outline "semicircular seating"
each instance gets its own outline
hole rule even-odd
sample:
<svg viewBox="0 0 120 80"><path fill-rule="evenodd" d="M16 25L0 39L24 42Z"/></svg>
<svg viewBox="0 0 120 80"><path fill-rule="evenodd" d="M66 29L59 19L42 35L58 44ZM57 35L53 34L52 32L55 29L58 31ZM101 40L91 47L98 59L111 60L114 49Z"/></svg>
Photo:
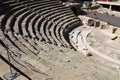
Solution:
<svg viewBox="0 0 120 80"><path fill-rule="evenodd" d="M3 36L5 36L7 40L6 41L10 43L11 44L9 44L5 42L6 45L14 46L11 48L14 52L14 48L17 50L26 54L37 55L40 49L42 49L40 42L46 45L51 45L52 47L52 44L56 46L58 46L58 48L70 48L71 46L69 42L68 35L69 37L68 33L73 29L77 27L81 24L81 22L78 17L76 17L70 9L70 8L64 6L56 0L1 0L0 3L0 20L1 30L3 34Z"/></svg>
<svg viewBox="0 0 120 80"><path fill-rule="evenodd" d="M7 0L2 0L2 4L5 5L9 5L6 7L2 7L2 9L10 8L8 9L11 9L5 12L8 14L4 15L4 16L1 22L2 22L2 26L7 26L2 28L2 29L4 32L8 32L9 30L13 31L10 33L14 35L14 34L21 35L24 39L22 40L26 40L30 41L30 38L34 43L35 41L33 40L39 40L47 42L51 44L54 44L60 46L69 47L70 45L66 39L65 36L67 32L65 32L68 26L74 24L73 27L78 27L76 26L80 25L80 20L76 17L75 16L71 10L67 7L60 5L62 4L55 0L23 0L11 0L5 1ZM76 22L78 21L78 23L76 24L73 23Z"/></svg>
<svg viewBox="0 0 120 80"><path fill-rule="evenodd" d="M4 16L3 20L1 21L2 24L1 24L2 26L6 26L6 27L4 27L4 30L2 29L4 34L8 33L9 36L11 38L11 40L13 40L13 42L15 42L14 40L16 39L16 37L15 38L13 37L14 33L12 31L13 31L13 24L10 24L15 22L15 18L12 17L15 17L16 15L14 16L14 14L12 14L15 9L13 9L7 13L6 15ZM9 31L11 30L11 32L8 33L8 29ZM29 48L33 48L33 46L31 46ZM31 50L34 50L35 49L35 46L34 49L31 49ZM10 14L13 16L9 17L10 16ZM24 44L24 47L27 43ZM28 45L25 47L28 48ZM7 19L9 19L7 20ZM11 29L9 30L9 29ZM5 24L6 23L6 24ZM15 25L16 26L16 25ZM20 39L19 39L20 40ZM19 45L18 45L19 46ZM30 51L30 50L29 50ZM32 53L33 53L33 52Z"/></svg>
<svg viewBox="0 0 120 80"><path fill-rule="evenodd" d="M69 32L70 32L75 28L81 25L81 22L78 17L75 16L70 8L64 6L57 0L0 0L0 43L0 47L2 47L2 53L3 53L9 49L12 53L13 56L10 56L15 62L20 63L20 61L24 62L26 67L29 70L34 71L31 67L33 68L34 67L39 70L40 69L39 67L37 68L35 63L34 63L29 60L36 60L36 62L40 63L44 60L49 60L48 58L41 55L42 54L44 54L49 56L53 56L51 59L56 55L50 55L53 53L59 52L57 53L66 53L70 51L70 50L73 51L72 46L69 41ZM40 58L42 59L41 62L37 59ZM51 60L50 63L51 64L55 65L54 64ZM2 54L0 55L5 55L3 54ZM16 66L21 66L19 65L18 65Z"/></svg>

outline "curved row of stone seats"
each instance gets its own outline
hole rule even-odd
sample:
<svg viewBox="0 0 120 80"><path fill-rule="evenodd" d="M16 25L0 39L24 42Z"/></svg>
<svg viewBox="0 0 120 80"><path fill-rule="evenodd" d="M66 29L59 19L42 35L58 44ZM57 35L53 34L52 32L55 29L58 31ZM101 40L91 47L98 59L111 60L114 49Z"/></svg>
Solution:
<svg viewBox="0 0 120 80"><path fill-rule="evenodd" d="M30 34L33 32L29 31L29 28L31 28L30 21L34 17L34 15L28 15L28 16L26 16L26 18L22 19L23 21L22 21L22 24L21 27L23 31L23 34L24 34L24 32L26 32L26 35L23 38L27 39L28 41L30 41L30 44L32 40L34 42L34 40L33 40L35 37L34 37L34 34ZM30 37L28 38L28 36L27 35L30 35ZM25 24L24 21L25 21ZM26 20L26 21L25 20ZM29 25L30 25L30 26Z"/></svg>
<svg viewBox="0 0 120 80"><path fill-rule="evenodd" d="M49 39L49 41L51 41L50 43L53 42L55 39L54 40L52 36L50 36L50 33L48 32L48 28L52 26L51 24L52 22L49 21L49 20L45 20L45 25L44 26L41 26L41 30L43 30L45 35L47 36L48 39ZM48 32L48 33L47 32Z"/></svg>
<svg viewBox="0 0 120 80"><path fill-rule="evenodd" d="M54 39L57 43L56 45L59 46L63 46L64 44L58 39L60 38L56 36L55 30L57 26L57 25L51 22L51 27L54 28L50 31L51 28L49 29L49 33Z"/></svg>
<svg viewBox="0 0 120 80"><path fill-rule="evenodd" d="M43 30L42 29L42 31L43 31Z"/></svg>
<svg viewBox="0 0 120 80"><path fill-rule="evenodd" d="M9 32L5 35L9 35L8 36L11 40L10 41L15 43L16 46L20 46L19 47L22 51L23 46L25 48L32 53L36 54L38 52L34 50L36 48L33 47L26 41L21 37L18 38L18 36L16 37L12 35L12 32ZM23 49L23 51L24 51L24 50Z"/></svg>
<svg viewBox="0 0 120 80"><path fill-rule="evenodd" d="M36 22L34 27L36 32L36 34L39 38L41 41L45 41L44 37L43 39L41 32L40 34L40 27L42 23L42 22L44 19L41 15L40 17Z"/></svg>
<svg viewBox="0 0 120 80"><path fill-rule="evenodd" d="M50 35L52 34L46 34L47 33L46 30L50 28L53 28L56 32L56 28L55 30L54 27L58 27L58 24L55 23L55 21L52 21L54 17L55 20L55 15L53 18L49 19L52 14L47 17L45 17L45 14L41 15L40 13L41 13L40 11L38 12L39 11L35 12L32 8L32 10L28 8L25 6L20 4L16 7L20 6L24 6L20 9L19 9L15 7L14 6L11 10L4 15L6 16L2 18L6 18L2 20L7 23L3 23L6 25L1 24L4 25L1 27L5 27L3 31L5 36L6 36L8 40L11 44L9 44L7 43L9 42L5 42L9 45L9 48L14 52L16 52L20 54L26 54L32 56L32 58L37 58L35 57L34 57L33 52L36 56L38 52L39 53L39 47L43 46L39 44L40 43L39 40L36 41L31 39L35 38L37 35L38 37L39 38L43 36L44 33L47 41L49 37L51 39L51 41L56 38L52 38L55 37ZM55 41L58 45L58 43L63 44L61 40L57 42L56 41L55 39L54 43ZM33 41L38 42L38 44L38 45L33 43L35 42ZM43 32L40 32L41 29L41 26L43 30ZM60 16L64 14L65 13L62 13L58 15L60 15ZM42 25L42 24L47 26L45 27L44 27L43 26L40 25ZM69 18L71 17L75 17L73 16L68 16ZM38 48L38 49L34 49L33 47ZM52 13L54 14L58 13L57 11L56 13ZM41 21L43 23L38 23ZM8 30L10 31L4 32L7 30ZM46 24L43 22L46 21ZM50 24L54 24L55 25L50 25ZM63 19L65 17L64 15ZM41 33L41 36L40 34L38 33ZM55 46L54 49L56 49ZM34 30L35 27L35 32ZM36 30L36 35L35 33ZM63 36L65 35L60 35ZM39 26L39 28L37 27ZM39 29L40 29L39 31L38 29ZM54 32L53 34L55 34ZM45 45L47 45L46 43ZM45 48L44 46L43 48ZM9 29L10 27L10 30ZM46 28L46 29L44 29L45 28ZM29 37L26 37L27 36Z"/></svg>
<svg viewBox="0 0 120 80"><path fill-rule="evenodd" d="M69 15L69 14L71 14L71 13L66 13L66 14L63 14L64 12L61 12L59 15L58 14L57 15L55 14L53 16L50 16L50 18L49 18L52 22L54 22L53 27L51 27L48 29L50 34L51 33L52 36L55 37L54 39L57 39L60 42L59 36L58 37L56 32L56 28L59 28L57 26L58 25L59 21L62 21L64 17L66 19L73 16L73 15ZM63 15L60 15L60 14L63 14ZM67 16L68 14L69 16ZM47 31L46 33L48 33ZM54 25L56 25L54 26ZM62 43L62 42L61 43ZM64 45L63 46L64 46Z"/></svg>
<svg viewBox="0 0 120 80"><path fill-rule="evenodd" d="M18 19L14 21L15 25L12 27L14 27L14 31L18 33L21 33L23 36L23 32L27 32L22 30L24 29L21 28L23 28L21 24L21 23L26 16L32 12L28 11L27 11L23 14L18 16L17 18ZM17 28L17 32L16 30Z"/></svg>
<svg viewBox="0 0 120 80"><path fill-rule="evenodd" d="M31 46L30 41L34 41L32 42L36 41L32 39L42 40L42 39L47 42L57 45L59 44L60 45L69 46L69 44L65 39L63 34L65 30L64 29L66 27L74 21L72 21L70 20L75 19L75 16L74 16L69 8L62 8L64 7L57 2L58 1L53 1L43 0L35 2L34 0L30 1L26 0L25 1L19 0L14 2L16 2L16 7L12 7L14 8L10 11L8 13L5 17L7 19L3 20L3 22L2 26L6 26L4 30L3 28L3 31L7 31L10 27L11 33L11 35L15 35L15 36L12 36L19 40L18 33L21 36L19 44L21 41L23 45L24 42L26 47L29 46L30 50L32 50L32 44ZM68 15L66 15L66 18L64 13L70 14ZM8 23L4 23L6 20L7 22ZM63 24L63 30L61 27L62 27ZM29 42L25 41L28 40ZM72 22L68 23L70 21ZM14 34L18 34L17 35L16 35ZM10 16L11 15L13 16ZM59 16L61 17L58 17ZM75 26L76 28L76 25ZM9 34L8 35L9 37ZM29 38L26 38L27 37ZM14 42L14 39L13 40ZM26 42L28 43L25 43Z"/></svg>
<svg viewBox="0 0 120 80"><path fill-rule="evenodd" d="M31 11L29 12L28 10L29 13L22 14L21 18L20 16L18 20L19 25L17 26L19 26L19 30L22 30L23 36L24 34L23 38L26 37L30 37L26 39L28 39L31 38L29 39L34 38L32 37L34 36L29 34L31 33L28 29L29 25L27 24L29 24L29 20L33 19L31 18L33 17L30 17L31 19L28 18L27 20L26 17L30 16L28 15L32 13ZM26 19L26 22L24 23L23 19L24 21ZM31 41L32 41L33 40L31 40ZM30 40L29 40L29 41L30 41Z"/></svg>
<svg viewBox="0 0 120 80"><path fill-rule="evenodd" d="M32 7L37 7L35 8L40 7L42 8L40 9L46 8L44 7L49 7L53 6L53 4L59 7L61 7L61 5L59 5L59 4L55 2L56 3L52 2L49 2L51 1L46 2L42 0L42 1L37 2L36 0L36 3L34 3L30 2L26 4L26 3L22 3L22 6L24 4L26 8L27 6L28 8L32 9ZM47 4L47 5L46 6L46 4ZM33 9L33 10L34 10L35 9Z"/></svg>
<svg viewBox="0 0 120 80"><path fill-rule="evenodd" d="M40 3L41 7L43 5L48 4L48 5L52 3L54 4L54 2L57 6L59 3L56 3L56 1L49 1L41 0L35 1L37 0L33 1L30 1L30 2L25 1L24 3L22 0L22 4L25 4L25 6L30 6L28 7L33 6L37 6L35 7L39 6ZM25 3L27 2L27 4Z"/></svg>
<svg viewBox="0 0 120 80"><path fill-rule="evenodd" d="M33 55L31 54L37 55L37 53L35 53L32 49L31 51L30 47L23 44L13 36L12 37L12 33L10 31L8 34L4 34L9 41L17 48L21 51L25 53L25 54L29 54ZM27 44L26 41L25 44Z"/></svg>
<svg viewBox="0 0 120 80"><path fill-rule="evenodd" d="M59 38L59 40L60 40L60 39Z"/></svg>
<svg viewBox="0 0 120 80"><path fill-rule="evenodd" d="M28 16L32 14L32 12L29 13L29 15L26 16L26 17L22 17L21 21L22 20L20 23L21 26L19 28L21 27L22 28L22 30L24 30L24 31L22 31L23 32L23 35L27 37L29 35L30 38L34 38L33 35L30 35L31 32L28 29L29 28L29 22L33 18L33 14L32 17L30 16ZM23 20L25 20L25 24ZM28 17L27 19L26 17ZM22 25L21 25L22 22ZM25 16L23 15L23 16ZM29 11L28 11L29 12ZM34 14L34 13L33 13Z"/></svg>
<svg viewBox="0 0 120 80"><path fill-rule="evenodd" d="M57 36L59 36L61 40L61 36L60 33L59 33L61 29L64 29L64 27L67 27L63 25L70 21L77 18L73 17L72 18L72 14L71 17L64 17L60 19L57 21L56 22L58 25L57 29L56 27L56 32ZM67 43L64 39L63 42ZM69 14L69 16L70 16L70 15ZM79 19L78 18L78 20L79 20Z"/></svg>
<svg viewBox="0 0 120 80"><path fill-rule="evenodd" d="M9 20L6 20L8 24L8 25L5 26L8 28L10 28L11 27L12 29L11 24L9 27ZM28 44L26 42L25 44L28 46ZM4 17L4 22L5 22L5 18ZM13 37L10 38L13 39ZM8 17L7 14L6 16ZM6 25L1 25L4 26ZM29 47L31 48L33 47ZM9 16L9 13L8 14ZM10 17L10 19L11 19L11 18ZM13 21L13 20L12 19L12 21ZM9 33L9 35L10 35L10 34ZM12 34L11 33L11 35L12 35ZM32 50L33 49L31 49L31 50ZM4 23L4 24L5 24L5 23Z"/></svg>
<svg viewBox="0 0 120 80"><path fill-rule="evenodd" d="M65 13L66 12L70 13L70 11L65 11L65 10L60 11L60 10L55 10L55 11L53 11L52 13L48 13L48 14L44 15L45 17L47 17L48 20L55 23L54 19L56 19L58 16L61 16L61 14L63 14L63 12ZM46 34L51 37L54 37L54 36L50 35L49 31L50 31L50 28L54 28L54 26L50 26L46 28ZM56 40L57 38L55 38L53 40ZM54 13L56 13L55 15ZM53 31L51 31L52 33ZM62 11L64 11L62 12ZM53 14L53 15L52 15ZM57 24L57 23L56 24ZM54 34L55 34L55 33Z"/></svg>
<svg viewBox="0 0 120 80"><path fill-rule="evenodd" d="M28 15L27 15L28 16L29 16L28 18L25 24L26 25L21 27L23 28L23 27L27 28L25 29L28 34L30 37L31 38L35 38L36 37L33 33L32 31L32 27L31 22L32 24L31 20L34 19L34 12L33 15L31 16L30 17L29 15L31 15L32 13L32 12Z"/></svg>
<svg viewBox="0 0 120 80"><path fill-rule="evenodd" d="M33 35L34 35L34 39L39 40L39 38L36 34L35 27L36 20L37 21L41 16L38 14L35 15L33 12L32 16L30 13L31 16L29 17L34 17L30 20L32 21L29 23L29 30L32 36ZM29 19L31 18L27 18ZM31 27L30 28L30 26L31 26Z"/></svg>
<svg viewBox="0 0 120 80"><path fill-rule="evenodd" d="M62 21L66 21L66 19L72 18L74 17L68 16L62 18L55 22L59 25L56 29L56 34L58 34L57 36L62 37L59 35L59 30L64 28L62 28L61 20ZM64 23L63 22L63 24L64 24Z"/></svg>
<svg viewBox="0 0 120 80"><path fill-rule="evenodd" d="M13 17L14 15L11 14L15 13L16 11L21 10L21 8L25 8L24 7L20 5L20 6L16 5L17 7L14 8L10 10L12 10L7 12L6 14L8 15L4 15L4 20L2 21L3 22L3 27L5 25L7 20L10 16ZM21 13L18 12L18 15L21 15ZM26 11L26 9L24 11ZM12 16L11 15L12 15ZM10 23L9 23L10 24Z"/></svg>
<svg viewBox="0 0 120 80"><path fill-rule="evenodd" d="M79 26L81 26L79 25L83 23L79 23L81 22L77 19L75 20L73 20L69 23L65 25L69 27L64 28L64 29L61 34L65 37L64 38L69 42L67 43L71 43L68 41L70 41L69 38L69 34L67 33L69 33L75 28L74 25ZM70 45L71 45L72 44L70 44Z"/></svg>
<svg viewBox="0 0 120 80"><path fill-rule="evenodd" d="M28 50L27 48L25 48L25 46L21 45L21 43L19 42L18 41L17 42L15 41L16 40L16 38L14 38L14 36L12 36L12 34L11 34L12 32L9 32L8 35L6 35L7 38L9 38L10 41L11 41L11 43L14 43L15 44L16 43L18 45L17 48L18 48L18 46L21 46L22 49L23 51L27 51L27 53L30 53L31 54L31 53L34 53L32 51L30 51L31 49ZM11 22L8 20L7 21L9 21L6 26L7 27L9 28L9 23ZM5 19L4 19L4 22L5 22ZM5 18L6 16L4 17ZM8 15L7 16L8 17ZM11 20L11 18L10 19ZM11 40L11 39L13 39ZM13 17L13 16L12 17ZM5 23L4 23L5 24ZM9 35L9 36L8 35ZM8 37L7 36L8 36ZM25 43L26 44L26 43ZM15 45L16 46L16 45ZM23 46L23 47L22 46ZM28 46L27 47L28 47Z"/></svg>
<svg viewBox="0 0 120 80"><path fill-rule="evenodd" d="M45 34L51 42L48 43L52 43L56 45L57 45L55 39L54 40L53 35L52 37L48 30L48 28L52 26L51 24L53 24L48 20L46 20L46 27L45 25L43 29L44 29Z"/></svg>
<svg viewBox="0 0 120 80"><path fill-rule="evenodd" d="M28 29L29 27L29 23L32 18L33 18L34 14L33 12L32 14L32 10L31 12L28 8L28 10L25 10L27 11L23 13L19 16L18 21L19 25L18 23L19 33L21 30L21 32L24 38L25 37L29 37L31 40L32 36L31 34L30 36L30 33ZM31 15L32 15L32 16L31 17Z"/></svg>

